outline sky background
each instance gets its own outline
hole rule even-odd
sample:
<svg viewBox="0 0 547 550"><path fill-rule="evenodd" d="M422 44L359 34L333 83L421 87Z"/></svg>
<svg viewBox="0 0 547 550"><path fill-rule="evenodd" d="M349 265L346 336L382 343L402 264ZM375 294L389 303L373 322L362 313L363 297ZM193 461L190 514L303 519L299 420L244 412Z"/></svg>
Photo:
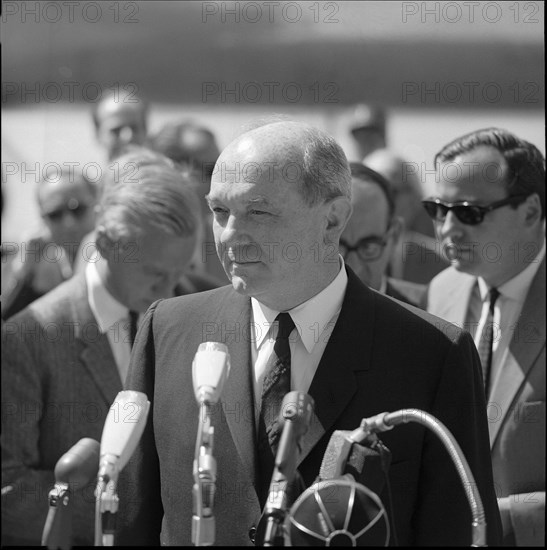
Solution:
<svg viewBox="0 0 547 550"><path fill-rule="evenodd" d="M2 241L20 241L38 220L34 196L36 180L48 163L68 163L104 167L104 155L95 142L90 111L98 93L114 86L125 86L147 97L151 103L150 130L153 134L167 121L191 119L208 126L216 134L219 146L224 147L248 120L273 113L283 113L327 130L340 142L350 160L359 160L349 131L357 102L381 106L388 111L388 145L409 160L430 171L433 156L442 145L461 134L486 126L504 127L545 150L543 2L243 2L107 2L72 2L46 2L36 11L34 2L2 2L2 187L5 203L2 219ZM430 191L431 176L423 177L424 195Z"/></svg>

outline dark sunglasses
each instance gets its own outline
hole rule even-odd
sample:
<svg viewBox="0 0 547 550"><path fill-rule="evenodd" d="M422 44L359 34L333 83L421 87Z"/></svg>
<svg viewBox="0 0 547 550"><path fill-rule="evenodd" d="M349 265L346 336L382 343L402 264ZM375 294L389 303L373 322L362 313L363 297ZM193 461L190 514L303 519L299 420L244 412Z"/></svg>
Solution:
<svg viewBox="0 0 547 550"><path fill-rule="evenodd" d="M521 194L519 195L514 195L487 205L479 205L464 201L451 203L447 203L437 198L422 200L422 203L428 215L435 221L441 222L445 220L448 211L452 210L459 221L464 224L469 225L477 225L482 223L486 214L491 211L510 204L515 204L524 200L528 195Z"/></svg>
<svg viewBox="0 0 547 550"><path fill-rule="evenodd" d="M63 208L51 211L43 214L43 217L47 219L52 222L57 222L61 220L67 213L80 220L87 212L90 206L83 204L76 203L74 206L70 203Z"/></svg>

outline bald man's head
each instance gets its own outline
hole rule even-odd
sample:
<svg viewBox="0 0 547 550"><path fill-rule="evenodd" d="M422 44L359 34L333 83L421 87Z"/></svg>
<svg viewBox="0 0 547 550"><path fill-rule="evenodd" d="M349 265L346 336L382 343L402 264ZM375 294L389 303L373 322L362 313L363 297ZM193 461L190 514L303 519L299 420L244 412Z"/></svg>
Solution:
<svg viewBox="0 0 547 550"><path fill-rule="evenodd" d="M279 175L283 180L300 186L301 193L307 204L312 205L336 196L345 196L351 199L351 177L348 162L342 149L330 135L314 127L296 121L277 121L264 124L240 135L231 142L220 155L214 170L213 179L221 177L229 163L239 166L241 178L273 177Z"/></svg>

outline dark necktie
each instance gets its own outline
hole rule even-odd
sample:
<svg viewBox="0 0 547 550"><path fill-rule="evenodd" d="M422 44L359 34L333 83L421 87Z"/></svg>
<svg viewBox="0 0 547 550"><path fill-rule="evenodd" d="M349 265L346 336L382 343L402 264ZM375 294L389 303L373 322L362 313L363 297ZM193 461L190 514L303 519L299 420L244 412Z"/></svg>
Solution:
<svg viewBox="0 0 547 550"><path fill-rule="evenodd" d="M290 391L291 371L290 367L291 357L289 342L289 336L295 326L294 322L288 313L280 313L276 318L279 324L273 351L267 362L262 392L261 408L259 417L258 442L258 453L260 465L261 495L265 500L273 471L278 444L281 431L279 427L278 419L283 398Z"/></svg>
<svg viewBox="0 0 547 550"><path fill-rule="evenodd" d="M129 311L129 317L130 321L129 328L129 341L132 349L134 343L137 332L138 326L138 321L139 313L134 311Z"/></svg>
<svg viewBox="0 0 547 550"><path fill-rule="evenodd" d="M488 312L479 343L478 350L481 362L483 375L483 379L485 387L485 394L488 398L492 357L492 350L494 330L494 309L495 303L500 294L496 288L491 288L489 294L489 307Z"/></svg>

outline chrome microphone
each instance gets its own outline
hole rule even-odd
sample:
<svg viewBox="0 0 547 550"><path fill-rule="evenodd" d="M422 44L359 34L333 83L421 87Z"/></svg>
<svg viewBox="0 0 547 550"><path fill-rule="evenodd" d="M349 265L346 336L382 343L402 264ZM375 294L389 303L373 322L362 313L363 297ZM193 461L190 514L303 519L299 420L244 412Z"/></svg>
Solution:
<svg viewBox="0 0 547 550"><path fill-rule="evenodd" d="M213 455L214 429L211 423L212 405L218 403L224 385L228 377L230 368L230 359L227 346L221 343L211 342L205 342L199 346L193 361L192 370L193 384L195 396L200 408L200 419L198 427L193 472L194 481L193 492L192 543L197 546L213 545L215 538L214 498L216 487L216 474L217 468L216 461Z"/></svg>
<svg viewBox="0 0 547 550"><path fill-rule="evenodd" d="M144 430L149 412L150 404L145 393L129 390L125 390L118 393L108 413L103 430L101 440L99 469L97 477L96 500L95 546L112 546L115 528L115 521L118 508L117 483L119 474L128 462L136 447Z"/></svg>
<svg viewBox="0 0 547 550"><path fill-rule="evenodd" d="M41 545L47 546L49 550L60 548L64 550L71 549L72 517L71 497L74 489L82 488L96 477L99 461L99 444L96 440L89 438L82 438L57 461L54 472L55 478L55 486L49 493L49 509L43 531Z"/></svg>

